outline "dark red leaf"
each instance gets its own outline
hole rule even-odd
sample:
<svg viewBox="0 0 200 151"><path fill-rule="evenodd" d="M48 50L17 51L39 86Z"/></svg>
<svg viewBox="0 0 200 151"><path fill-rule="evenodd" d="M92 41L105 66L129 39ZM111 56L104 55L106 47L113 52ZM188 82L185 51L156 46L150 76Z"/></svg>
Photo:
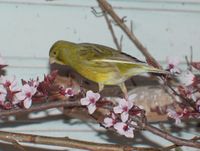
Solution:
<svg viewBox="0 0 200 151"><path fill-rule="evenodd" d="M200 70L200 62L192 62L191 64L195 69Z"/></svg>
<svg viewBox="0 0 200 151"><path fill-rule="evenodd" d="M0 65L0 70L7 66L9 65Z"/></svg>

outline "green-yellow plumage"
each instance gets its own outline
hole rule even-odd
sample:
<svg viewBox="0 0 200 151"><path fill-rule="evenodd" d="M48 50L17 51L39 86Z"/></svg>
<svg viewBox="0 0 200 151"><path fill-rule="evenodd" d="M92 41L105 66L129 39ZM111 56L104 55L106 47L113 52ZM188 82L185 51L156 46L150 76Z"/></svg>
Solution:
<svg viewBox="0 0 200 151"><path fill-rule="evenodd" d="M160 73L166 74L168 72L153 67L146 64L131 56L106 46L95 44L86 43L82 43L78 44L66 41L57 41L51 48L49 54L51 63L55 62L55 63L67 65L74 69L80 74L86 78L99 84L99 90L101 91L105 85L119 85L127 98L127 91L124 82L132 76L147 72Z"/></svg>

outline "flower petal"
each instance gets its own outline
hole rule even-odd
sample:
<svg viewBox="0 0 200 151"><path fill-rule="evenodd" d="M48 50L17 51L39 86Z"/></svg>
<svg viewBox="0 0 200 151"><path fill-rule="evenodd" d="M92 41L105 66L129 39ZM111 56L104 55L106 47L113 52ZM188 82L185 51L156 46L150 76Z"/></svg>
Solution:
<svg viewBox="0 0 200 151"><path fill-rule="evenodd" d="M122 122L126 122L128 120L129 114L127 112L123 112L121 115L121 118Z"/></svg>
<svg viewBox="0 0 200 151"><path fill-rule="evenodd" d="M133 106L133 102L129 101L127 102L128 104L128 109L130 110Z"/></svg>
<svg viewBox="0 0 200 151"><path fill-rule="evenodd" d="M31 107L32 103L32 100L27 98L28 99L25 99L23 103L25 108L27 109Z"/></svg>
<svg viewBox="0 0 200 151"><path fill-rule="evenodd" d="M98 93L94 93L93 91L89 90L88 92L87 90L86 97L90 99L91 99L91 98L96 100L94 101L98 101L100 97L100 94Z"/></svg>
<svg viewBox="0 0 200 151"><path fill-rule="evenodd" d="M181 119L179 118L175 118L175 125L180 125L181 123Z"/></svg>
<svg viewBox="0 0 200 151"><path fill-rule="evenodd" d="M90 104L87 106L89 114L93 114L96 109L96 105L94 104Z"/></svg>
<svg viewBox="0 0 200 151"><path fill-rule="evenodd" d="M26 92L31 92L31 88L28 84L24 84L22 88L22 92L23 90L26 94Z"/></svg>
<svg viewBox="0 0 200 151"><path fill-rule="evenodd" d="M81 101L81 105L89 105L90 102L88 98L81 98L80 103Z"/></svg>
<svg viewBox="0 0 200 151"><path fill-rule="evenodd" d="M13 97L12 103L15 104L17 104L24 100L26 96L25 96L23 92L20 92L16 93Z"/></svg>
<svg viewBox="0 0 200 151"><path fill-rule="evenodd" d="M183 85L188 86L192 84L193 84L195 77L193 73L188 70L189 71L185 71L180 74L178 78L178 79Z"/></svg>
<svg viewBox="0 0 200 151"><path fill-rule="evenodd" d="M123 112L123 108L118 105L119 106L117 106L113 108L115 114L116 113L122 113Z"/></svg>
<svg viewBox="0 0 200 151"><path fill-rule="evenodd" d="M98 93L94 93L94 95L97 102L100 98L100 94Z"/></svg>
<svg viewBox="0 0 200 151"><path fill-rule="evenodd" d="M91 98L95 97L94 96L94 92L90 90L86 92L86 97Z"/></svg>
<svg viewBox="0 0 200 151"><path fill-rule="evenodd" d="M129 128L128 130L124 132L124 135L129 138L134 138L134 136L133 129Z"/></svg>
<svg viewBox="0 0 200 151"><path fill-rule="evenodd" d="M172 64L172 65L176 66L180 63L180 59L178 57L174 57L168 56L167 58L167 62L168 64Z"/></svg>
<svg viewBox="0 0 200 151"><path fill-rule="evenodd" d="M123 99L118 99L118 101L119 105L123 107L123 106L127 106L127 100Z"/></svg>
<svg viewBox="0 0 200 151"><path fill-rule="evenodd" d="M124 133L124 132L123 128L126 124L122 122L119 122L115 124L114 127L116 129L119 134L123 135Z"/></svg>
<svg viewBox="0 0 200 151"><path fill-rule="evenodd" d="M4 102L6 98L6 95L4 94L0 94L0 101L2 105L2 102Z"/></svg>
<svg viewBox="0 0 200 151"><path fill-rule="evenodd" d="M108 117L104 118L104 125L105 127L109 127L113 126L113 119Z"/></svg>
<svg viewBox="0 0 200 151"><path fill-rule="evenodd" d="M7 94L7 90L5 89L6 88L1 85L0 86L0 94Z"/></svg>

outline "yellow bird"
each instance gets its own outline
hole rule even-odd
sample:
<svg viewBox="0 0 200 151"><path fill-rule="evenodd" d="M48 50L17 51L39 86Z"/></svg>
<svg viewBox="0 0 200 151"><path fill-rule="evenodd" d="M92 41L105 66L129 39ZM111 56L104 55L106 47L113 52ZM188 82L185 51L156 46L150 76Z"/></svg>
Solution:
<svg viewBox="0 0 200 151"><path fill-rule="evenodd" d="M51 48L49 54L50 59L50 63L56 63L64 65L67 65L71 67L84 77L99 84L99 91L103 90L104 85L117 85L120 87L126 98L128 97L126 87L124 82L131 77L139 74L148 72L157 73L168 74L168 72L163 70L158 69L148 65L145 63L127 54L121 52L109 47L97 44L87 43L81 43L79 44L71 42L65 41L56 41Z"/></svg>

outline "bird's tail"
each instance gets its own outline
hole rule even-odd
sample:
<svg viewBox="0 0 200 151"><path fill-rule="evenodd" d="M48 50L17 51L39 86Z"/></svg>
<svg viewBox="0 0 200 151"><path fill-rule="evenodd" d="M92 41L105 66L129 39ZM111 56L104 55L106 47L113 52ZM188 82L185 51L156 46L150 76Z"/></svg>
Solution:
<svg viewBox="0 0 200 151"><path fill-rule="evenodd" d="M164 75L170 74L169 72L161 69L155 68L146 64L138 64L134 65L130 65L133 67L129 68L128 72L126 72L126 75L129 76L127 77L132 76L144 73L151 73L162 74L166 74Z"/></svg>
<svg viewBox="0 0 200 151"><path fill-rule="evenodd" d="M151 66L145 65L147 66L143 66L143 70L148 72L151 73L163 74L167 74L166 75L171 73L169 72L168 71L156 68L155 68Z"/></svg>

